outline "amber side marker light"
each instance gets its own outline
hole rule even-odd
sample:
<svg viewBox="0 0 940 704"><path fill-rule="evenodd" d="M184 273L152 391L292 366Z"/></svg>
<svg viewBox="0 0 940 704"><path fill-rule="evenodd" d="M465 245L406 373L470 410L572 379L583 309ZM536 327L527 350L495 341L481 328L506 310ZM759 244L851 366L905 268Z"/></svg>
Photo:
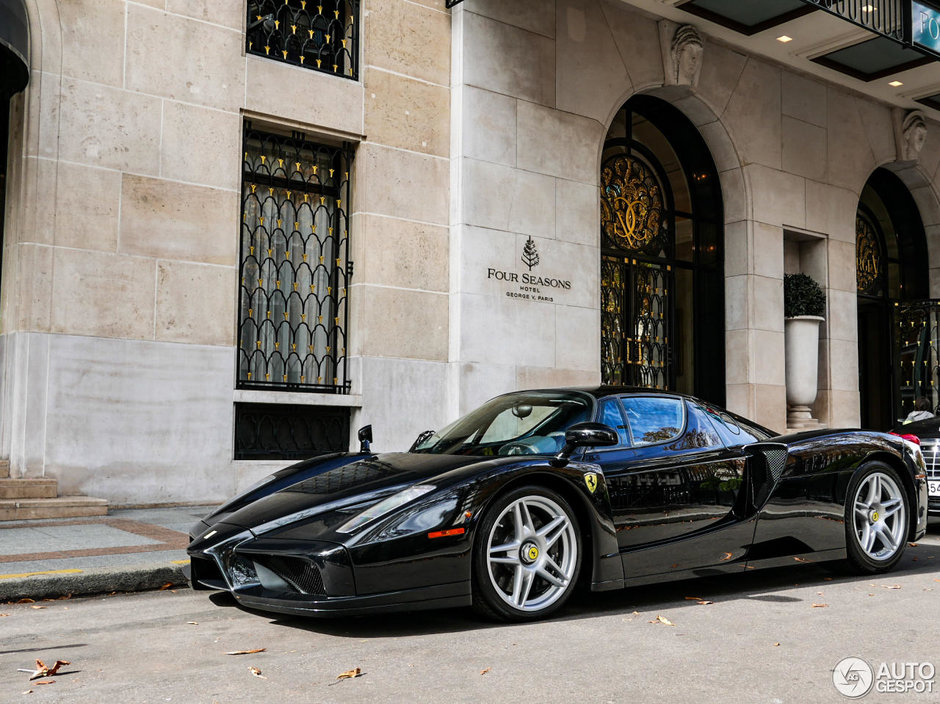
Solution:
<svg viewBox="0 0 940 704"><path fill-rule="evenodd" d="M920 446L921 444L920 438L918 436L911 434L901 434L892 432L889 434L897 436L914 443Z"/></svg>
<svg viewBox="0 0 940 704"><path fill-rule="evenodd" d="M457 528L427 533L429 539L452 536L464 534L465 532L465 528L461 527Z"/></svg>

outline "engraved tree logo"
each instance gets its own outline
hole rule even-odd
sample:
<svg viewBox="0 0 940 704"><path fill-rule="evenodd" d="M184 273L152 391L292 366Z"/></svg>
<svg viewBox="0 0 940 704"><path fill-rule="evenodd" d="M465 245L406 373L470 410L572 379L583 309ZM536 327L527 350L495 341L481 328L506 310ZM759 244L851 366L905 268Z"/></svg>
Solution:
<svg viewBox="0 0 940 704"><path fill-rule="evenodd" d="M538 265L540 260L538 251L535 243L531 236L530 236L525 244L521 261L531 270L534 266Z"/></svg>

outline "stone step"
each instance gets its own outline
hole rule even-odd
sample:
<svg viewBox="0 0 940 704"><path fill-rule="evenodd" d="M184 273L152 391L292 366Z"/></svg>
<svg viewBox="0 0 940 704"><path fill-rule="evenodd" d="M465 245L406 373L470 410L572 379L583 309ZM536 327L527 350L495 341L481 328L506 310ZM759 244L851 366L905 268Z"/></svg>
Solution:
<svg viewBox="0 0 940 704"><path fill-rule="evenodd" d="M12 479L0 479L0 500L9 499L48 499L57 497L57 483L55 479L34 478Z"/></svg>
<svg viewBox="0 0 940 704"><path fill-rule="evenodd" d="M0 521L36 519L46 519L101 516L107 515L108 507L108 500L82 496L65 496L56 498L32 499L10 499L0 500Z"/></svg>
<svg viewBox="0 0 940 704"><path fill-rule="evenodd" d="M10 469L9 460L0 460L0 478L9 478L10 474Z"/></svg>

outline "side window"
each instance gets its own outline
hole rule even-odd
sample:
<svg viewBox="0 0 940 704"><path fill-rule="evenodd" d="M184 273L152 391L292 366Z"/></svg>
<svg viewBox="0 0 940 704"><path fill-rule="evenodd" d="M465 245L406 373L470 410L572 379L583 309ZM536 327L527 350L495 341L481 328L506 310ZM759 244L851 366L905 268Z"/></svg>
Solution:
<svg viewBox="0 0 940 704"><path fill-rule="evenodd" d="M727 447L738 446L766 439L763 433L758 434L756 430L739 424L729 413L719 409L706 407L702 409L709 419Z"/></svg>
<svg viewBox="0 0 940 704"><path fill-rule="evenodd" d="M679 436L685 425L685 406L681 399L657 397L622 397L622 401L635 446L649 445L667 441Z"/></svg>
<svg viewBox="0 0 940 704"><path fill-rule="evenodd" d="M626 447L630 446L630 441L626 423L618 400L614 398L608 398L601 401L599 407L599 411L598 422L607 425L616 430L619 438L619 447Z"/></svg>

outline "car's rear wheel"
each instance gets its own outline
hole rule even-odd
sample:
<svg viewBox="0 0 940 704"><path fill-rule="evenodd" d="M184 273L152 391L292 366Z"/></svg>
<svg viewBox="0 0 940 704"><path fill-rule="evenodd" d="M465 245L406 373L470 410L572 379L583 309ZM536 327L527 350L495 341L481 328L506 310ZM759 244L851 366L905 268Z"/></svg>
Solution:
<svg viewBox="0 0 940 704"><path fill-rule="evenodd" d="M488 615L502 619L520 621L541 618L559 609L570 596L574 588L581 561L581 544L577 518L567 501L557 493L542 487L526 486L513 490L498 498L484 516L474 547L474 605Z"/></svg>
<svg viewBox="0 0 940 704"><path fill-rule="evenodd" d="M908 498L898 473L891 467L881 462L872 462L857 472L850 484L846 498L845 520L848 560L852 568L862 573L874 573L888 571L898 562L905 548L908 530Z"/></svg>

